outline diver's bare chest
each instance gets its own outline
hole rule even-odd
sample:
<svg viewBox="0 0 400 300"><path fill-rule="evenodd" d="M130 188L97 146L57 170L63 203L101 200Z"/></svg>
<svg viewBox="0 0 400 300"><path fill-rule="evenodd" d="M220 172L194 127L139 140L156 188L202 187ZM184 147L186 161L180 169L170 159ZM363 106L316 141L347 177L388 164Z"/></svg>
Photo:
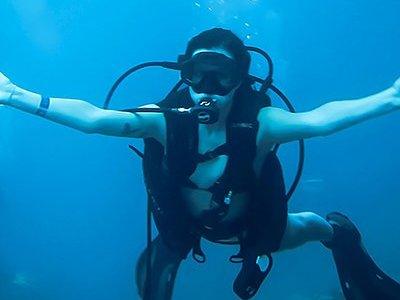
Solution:
<svg viewBox="0 0 400 300"><path fill-rule="evenodd" d="M211 160L201 163L199 163L190 178L199 187L205 189L209 187L222 176L226 167L228 160L228 155L220 155ZM218 147L226 142L226 132L223 130L214 132L207 130L205 126L199 125L199 135L198 150L199 154L203 154Z"/></svg>
<svg viewBox="0 0 400 300"><path fill-rule="evenodd" d="M228 160L228 155L220 155L211 160L204 162L198 164L195 170L190 177L190 180L194 182L200 189L206 189L212 186L224 173ZM226 129L216 130L210 130L207 125L199 124L199 132L198 151L201 155L208 151L212 150L226 142ZM261 138L258 133L256 142L257 148L256 156L253 165L256 175L260 171L263 161L270 149L270 147L265 147L265 143L261 142ZM157 138L165 148L166 142L166 127L164 122L159 138Z"/></svg>

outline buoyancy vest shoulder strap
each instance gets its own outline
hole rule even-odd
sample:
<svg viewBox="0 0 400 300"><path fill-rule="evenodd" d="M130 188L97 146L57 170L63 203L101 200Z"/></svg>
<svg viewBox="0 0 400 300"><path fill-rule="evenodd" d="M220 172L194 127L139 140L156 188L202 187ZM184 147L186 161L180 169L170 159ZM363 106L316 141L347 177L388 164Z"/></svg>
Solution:
<svg viewBox="0 0 400 300"><path fill-rule="evenodd" d="M196 166L196 163L194 159L197 153L196 151L198 147L198 124L194 116L190 115L186 115L168 114L164 114L166 122L166 132L167 136L166 153L166 161L170 174L174 176L179 181L188 176L193 172ZM180 107L189 108L195 105L190 96L188 88L185 88L157 103L161 107Z"/></svg>

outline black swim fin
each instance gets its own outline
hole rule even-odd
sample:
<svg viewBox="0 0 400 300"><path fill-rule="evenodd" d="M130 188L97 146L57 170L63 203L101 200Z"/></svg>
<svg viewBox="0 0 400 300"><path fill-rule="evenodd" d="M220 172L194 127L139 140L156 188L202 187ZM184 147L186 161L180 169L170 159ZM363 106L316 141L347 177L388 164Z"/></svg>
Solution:
<svg viewBox="0 0 400 300"><path fill-rule="evenodd" d="M334 228L334 236L331 242L324 242L326 247L331 248L342 288L346 300L400 300L400 284L391 278L382 271L368 254L362 243L361 235L357 228L347 217L340 213L335 212L328 214L327 219Z"/></svg>
<svg viewBox="0 0 400 300"><path fill-rule="evenodd" d="M272 268L273 264L273 260L271 255L268 255L268 265L266 270L262 270L258 262L258 256L253 249L248 249L245 251L243 251L242 258L243 258L241 270L240 271L234 282L233 287L234 292L242 299L246 300L252 298L256 294L260 287L263 282L270 272Z"/></svg>

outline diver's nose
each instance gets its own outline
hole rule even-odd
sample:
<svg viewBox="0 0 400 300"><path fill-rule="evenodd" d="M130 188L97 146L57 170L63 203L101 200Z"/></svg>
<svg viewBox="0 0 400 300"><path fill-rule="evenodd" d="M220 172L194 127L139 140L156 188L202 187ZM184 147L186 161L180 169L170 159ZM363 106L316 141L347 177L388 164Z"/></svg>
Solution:
<svg viewBox="0 0 400 300"><path fill-rule="evenodd" d="M197 87L196 87L195 91L199 93L209 94L212 95L216 94L216 92L218 88L218 83L211 77L213 76L205 76L201 81Z"/></svg>

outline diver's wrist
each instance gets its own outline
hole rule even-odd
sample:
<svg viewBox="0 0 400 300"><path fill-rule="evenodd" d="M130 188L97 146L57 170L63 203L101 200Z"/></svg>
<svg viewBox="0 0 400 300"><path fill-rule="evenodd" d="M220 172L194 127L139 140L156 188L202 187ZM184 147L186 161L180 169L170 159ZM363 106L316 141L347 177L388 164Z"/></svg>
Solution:
<svg viewBox="0 0 400 300"><path fill-rule="evenodd" d="M12 102L16 94L17 90L18 87L14 84L11 84L10 91L9 95L5 101L4 105L11 105Z"/></svg>

